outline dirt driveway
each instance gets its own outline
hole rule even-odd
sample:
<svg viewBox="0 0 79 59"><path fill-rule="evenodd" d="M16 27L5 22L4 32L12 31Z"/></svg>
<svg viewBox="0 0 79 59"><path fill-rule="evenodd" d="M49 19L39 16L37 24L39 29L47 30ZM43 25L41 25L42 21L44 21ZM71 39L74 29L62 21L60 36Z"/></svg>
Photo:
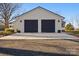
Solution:
<svg viewBox="0 0 79 59"><path fill-rule="evenodd" d="M67 55L69 56L70 55L79 55L79 41L69 40L64 40L58 39L60 40L53 40L55 39L51 40L45 40L47 39L43 40L0 40L0 55L14 55L21 56L19 55L24 56L24 55L27 56L38 56L36 55L40 56L44 56L42 55L49 56L62 56L65 55L63 56Z"/></svg>

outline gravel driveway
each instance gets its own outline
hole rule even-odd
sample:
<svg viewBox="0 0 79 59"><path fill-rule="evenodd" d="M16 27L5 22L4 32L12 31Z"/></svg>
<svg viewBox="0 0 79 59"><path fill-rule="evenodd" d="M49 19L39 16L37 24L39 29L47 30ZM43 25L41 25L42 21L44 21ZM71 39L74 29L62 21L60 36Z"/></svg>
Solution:
<svg viewBox="0 0 79 59"><path fill-rule="evenodd" d="M0 38L1 39L79 39L78 37L66 34L67 33L17 33L15 34L3 37Z"/></svg>

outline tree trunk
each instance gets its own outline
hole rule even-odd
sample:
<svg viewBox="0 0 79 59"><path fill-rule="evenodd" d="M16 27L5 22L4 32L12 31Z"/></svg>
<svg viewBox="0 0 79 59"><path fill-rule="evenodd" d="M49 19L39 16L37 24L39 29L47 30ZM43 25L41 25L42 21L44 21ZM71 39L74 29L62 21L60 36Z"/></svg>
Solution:
<svg viewBox="0 0 79 59"><path fill-rule="evenodd" d="M5 28L9 28L9 24L8 20L5 20Z"/></svg>

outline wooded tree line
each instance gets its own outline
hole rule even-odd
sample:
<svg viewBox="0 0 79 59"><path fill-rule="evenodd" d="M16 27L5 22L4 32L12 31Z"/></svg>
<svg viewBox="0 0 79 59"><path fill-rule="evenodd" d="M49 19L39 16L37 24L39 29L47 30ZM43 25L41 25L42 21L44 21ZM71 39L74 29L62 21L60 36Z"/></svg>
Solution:
<svg viewBox="0 0 79 59"><path fill-rule="evenodd" d="M71 19L71 21L72 23L70 23L66 24L65 29L65 31L71 31L75 30L79 31L79 17L75 17L77 18L73 18L73 19L72 21ZM74 23L75 23L76 28L74 27ZM74 21L73 23L73 21L74 20Z"/></svg>
<svg viewBox="0 0 79 59"><path fill-rule="evenodd" d="M74 26L70 23L65 26L65 31L70 31L74 30Z"/></svg>

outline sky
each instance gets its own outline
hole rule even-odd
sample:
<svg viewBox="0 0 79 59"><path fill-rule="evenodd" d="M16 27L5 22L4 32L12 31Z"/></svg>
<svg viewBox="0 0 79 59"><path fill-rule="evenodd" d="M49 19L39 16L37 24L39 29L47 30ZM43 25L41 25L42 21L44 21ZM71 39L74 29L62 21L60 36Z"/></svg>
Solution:
<svg viewBox="0 0 79 59"><path fill-rule="evenodd" d="M67 23L71 23L75 26L73 27L78 27L75 19L78 19L79 17L79 3L23 3L22 5L21 3L21 8L19 8L20 12L19 10L18 14L21 14L30 10L38 6L40 6L51 11L56 13L65 17L64 21ZM77 20L77 22L78 22L78 21Z"/></svg>

